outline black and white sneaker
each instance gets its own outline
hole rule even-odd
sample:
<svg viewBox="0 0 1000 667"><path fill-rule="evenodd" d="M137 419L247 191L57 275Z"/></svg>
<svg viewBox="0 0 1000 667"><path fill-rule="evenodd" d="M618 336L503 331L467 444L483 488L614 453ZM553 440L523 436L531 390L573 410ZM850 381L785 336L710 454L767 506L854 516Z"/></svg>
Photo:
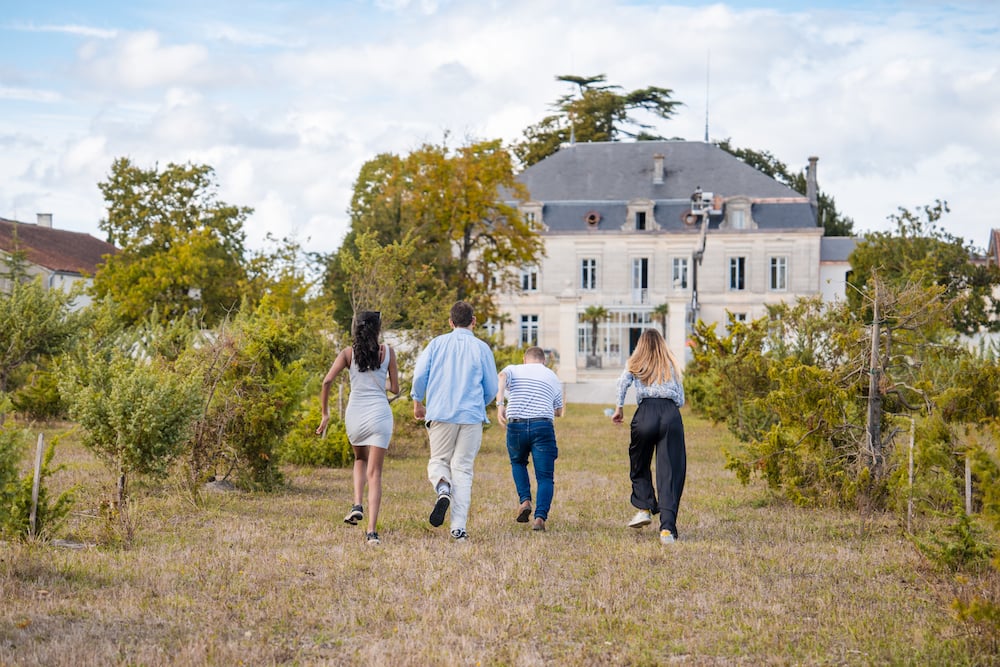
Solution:
<svg viewBox="0 0 1000 667"><path fill-rule="evenodd" d="M465 542L469 540L469 537L467 533L464 529L455 529L451 531L451 537L457 542Z"/></svg>
<svg viewBox="0 0 1000 667"><path fill-rule="evenodd" d="M380 545L380 538L377 532L367 532L365 538L368 545Z"/></svg>
<svg viewBox="0 0 1000 667"><path fill-rule="evenodd" d="M429 517L429 522L432 526L437 527L442 525L447 511L450 505L451 499L450 493L440 493L436 501L433 509Z"/></svg>
<svg viewBox="0 0 1000 667"><path fill-rule="evenodd" d="M358 521L363 520L363 509L362 505L353 505L349 513L344 517L344 523L352 525L357 525Z"/></svg>

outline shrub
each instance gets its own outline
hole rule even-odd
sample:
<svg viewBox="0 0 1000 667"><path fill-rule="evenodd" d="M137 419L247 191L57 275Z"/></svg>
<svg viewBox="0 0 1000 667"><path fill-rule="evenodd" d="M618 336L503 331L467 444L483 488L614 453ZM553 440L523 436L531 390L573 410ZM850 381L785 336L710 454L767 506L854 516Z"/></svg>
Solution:
<svg viewBox="0 0 1000 667"><path fill-rule="evenodd" d="M54 455L57 439L53 439L46 448L43 456L39 473L40 480L35 514L34 537L47 539L65 519L73 503L73 490L64 491L51 503L45 481L51 474L58 471L62 467L52 468L51 461ZM26 540L31 533L31 513L34 482L34 472L32 468L11 490L9 508L2 516L2 528L4 533Z"/></svg>
<svg viewBox="0 0 1000 667"><path fill-rule="evenodd" d="M291 464L330 467L346 467L353 464L353 453L346 434L343 423L337 415L332 415L325 435L321 436L315 433L316 426L321 420L318 400L313 400L306 411L299 413L294 425L284 439L279 449L280 460Z"/></svg>

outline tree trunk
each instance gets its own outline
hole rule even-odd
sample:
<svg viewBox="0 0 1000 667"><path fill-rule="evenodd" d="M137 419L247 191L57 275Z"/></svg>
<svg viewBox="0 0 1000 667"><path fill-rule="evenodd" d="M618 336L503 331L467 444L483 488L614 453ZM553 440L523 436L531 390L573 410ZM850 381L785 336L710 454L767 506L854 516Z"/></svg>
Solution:
<svg viewBox="0 0 1000 667"><path fill-rule="evenodd" d="M119 511L122 511L126 498L126 474L124 471L120 470L116 491L116 500Z"/></svg>
<svg viewBox="0 0 1000 667"><path fill-rule="evenodd" d="M868 449L872 459L873 471L877 478L881 467L882 455L881 448L881 420L882 410L881 387L881 369L879 353L880 330L879 295L879 284L876 278L874 282L875 292L871 330L869 388L867 417L868 421L867 430Z"/></svg>

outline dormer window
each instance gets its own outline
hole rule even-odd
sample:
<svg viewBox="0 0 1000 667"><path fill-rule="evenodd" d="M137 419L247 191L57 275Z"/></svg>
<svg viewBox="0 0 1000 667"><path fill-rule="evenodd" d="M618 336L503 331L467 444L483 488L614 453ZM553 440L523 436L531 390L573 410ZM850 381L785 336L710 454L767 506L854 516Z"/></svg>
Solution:
<svg viewBox="0 0 1000 667"><path fill-rule="evenodd" d="M658 230L660 227L656 222L654 216L654 201L646 199L629 201L627 205L626 220L622 227L623 230L640 231Z"/></svg>
<svg viewBox="0 0 1000 667"><path fill-rule="evenodd" d="M721 229L741 230L754 229L757 227L752 218L752 203L749 197L742 196L728 198L725 203L725 220L720 226Z"/></svg>
<svg viewBox="0 0 1000 667"><path fill-rule="evenodd" d="M518 207L523 219L532 231L547 231L543 218L543 203L534 201L522 202Z"/></svg>

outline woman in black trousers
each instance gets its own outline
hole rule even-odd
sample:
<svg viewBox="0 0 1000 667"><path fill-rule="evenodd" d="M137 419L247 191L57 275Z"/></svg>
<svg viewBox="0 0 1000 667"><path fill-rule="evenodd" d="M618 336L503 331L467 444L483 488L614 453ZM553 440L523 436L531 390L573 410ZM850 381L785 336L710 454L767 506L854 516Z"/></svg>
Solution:
<svg viewBox="0 0 1000 667"><path fill-rule="evenodd" d="M643 332L618 381L616 408L611 420L617 424L622 424L624 400L629 387L634 385L638 408L631 422L629 451L632 488L631 504L639 510L627 525L633 528L641 528L651 523L653 515L660 514L660 539L663 544L672 544L677 537L676 518L686 476L686 455L683 424L679 409L684 403L684 393L679 366L659 330L651 328ZM654 490L651 468L654 453L656 458L656 481Z"/></svg>

